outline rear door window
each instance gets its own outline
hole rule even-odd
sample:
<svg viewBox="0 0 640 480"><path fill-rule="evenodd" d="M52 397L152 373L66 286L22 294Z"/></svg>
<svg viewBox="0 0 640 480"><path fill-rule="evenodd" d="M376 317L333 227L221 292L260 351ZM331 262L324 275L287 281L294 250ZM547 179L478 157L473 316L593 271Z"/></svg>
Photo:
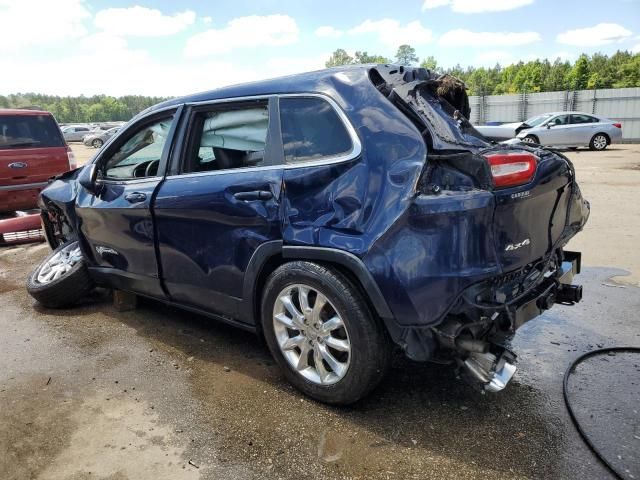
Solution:
<svg viewBox="0 0 640 480"><path fill-rule="evenodd" d="M193 118L193 133L183 167L183 173L206 172L264 166L265 162L265 153L269 123L268 102L263 100L258 102L229 104L213 106L211 111L198 111Z"/></svg>
<svg viewBox="0 0 640 480"><path fill-rule="evenodd" d="M588 115L582 114L573 114L571 117L571 123L574 124L580 124L593 123L598 122L598 119L594 117Z"/></svg>
<svg viewBox="0 0 640 480"><path fill-rule="evenodd" d="M58 127L52 116L48 115L0 115L0 149L18 148L51 147L63 147L65 143L61 135Z"/></svg>
<svg viewBox="0 0 640 480"><path fill-rule="evenodd" d="M286 97L279 100L281 123L285 162L289 164L348 154L353 148L352 140L344 124L333 107L325 99L314 97Z"/></svg>

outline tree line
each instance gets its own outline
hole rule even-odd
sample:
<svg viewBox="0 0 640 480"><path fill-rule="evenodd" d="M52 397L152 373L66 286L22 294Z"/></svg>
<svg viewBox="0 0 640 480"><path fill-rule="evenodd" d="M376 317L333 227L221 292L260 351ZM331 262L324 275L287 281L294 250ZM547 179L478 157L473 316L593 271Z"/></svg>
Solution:
<svg viewBox="0 0 640 480"><path fill-rule="evenodd" d="M50 111L59 123L79 123L121 121L127 121L141 111L166 99L161 97L135 96L134 95L117 97L98 95L88 97L82 96L56 96L32 93L18 93L0 97L0 108L35 108Z"/></svg>
<svg viewBox="0 0 640 480"><path fill-rule="evenodd" d="M464 81L471 95L479 95L611 88L640 87L640 53L634 54L628 51L618 51L610 56L598 52L590 56L583 53L575 62L563 61L559 58L554 60L540 59L503 66L497 64L493 67L462 67L442 68L435 57L429 55L421 61L414 48L409 45L400 45L394 59L358 50L352 57L343 49L337 49L326 62L327 67L352 64L379 63L398 63L404 65L419 65L437 72L450 74ZM79 123L128 120L141 111L166 99L161 97L137 96L133 95L117 97L103 95L87 96L56 96L32 93L18 93L0 97L0 108L38 108L52 112L60 123Z"/></svg>
<svg viewBox="0 0 640 480"><path fill-rule="evenodd" d="M571 90L635 87L640 87L640 53L634 54L628 51L618 51L610 56L600 53L589 55L583 54L574 62L564 61L559 58L552 61L548 59L538 59L526 62L520 62L504 67L497 63L494 67L470 67L464 68L459 65L451 68L442 68L435 57L429 55L420 62L414 48L409 45L401 45L393 60L382 56L359 51L352 57L343 49L337 49L326 62L327 67L342 65L366 63L397 63L403 65L419 65L442 74L450 74L464 81L471 95L495 95L513 93L524 93Z"/></svg>

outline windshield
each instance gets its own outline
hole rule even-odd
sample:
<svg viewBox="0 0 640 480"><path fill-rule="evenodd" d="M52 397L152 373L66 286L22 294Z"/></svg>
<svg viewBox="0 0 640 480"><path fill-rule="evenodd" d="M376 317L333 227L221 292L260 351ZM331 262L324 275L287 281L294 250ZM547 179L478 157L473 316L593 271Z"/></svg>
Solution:
<svg viewBox="0 0 640 480"><path fill-rule="evenodd" d="M64 141L61 136L55 121L50 115L2 115L0 118L0 149L7 148L52 147L60 147L65 145Z"/></svg>
<svg viewBox="0 0 640 480"><path fill-rule="evenodd" d="M546 120L548 120L551 116L552 118L552 114L542 114L544 115L539 115L526 120L524 123L532 127L533 127L537 126L541 124Z"/></svg>

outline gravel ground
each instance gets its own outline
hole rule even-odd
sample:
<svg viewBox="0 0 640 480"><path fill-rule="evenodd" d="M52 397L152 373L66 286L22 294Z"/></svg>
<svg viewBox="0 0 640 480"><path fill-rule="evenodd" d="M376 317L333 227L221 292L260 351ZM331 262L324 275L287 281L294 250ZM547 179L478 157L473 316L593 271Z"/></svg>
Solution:
<svg viewBox="0 0 640 480"><path fill-rule="evenodd" d="M77 308L60 311L42 309L24 291L25 276L48 251L44 244L0 249L0 401L0 479L164 479L435 478L611 478L576 434L562 403L562 376L569 362L583 352L605 345L640 345L637 311L640 307L640 291L637 287L640 259L632 240L638 237L638 204L632 196L640 182L639 145L624 145L603 153L572 152L585 197L592 201L593 215L586 229L570 246L582 249L587 267L579 278L585 289L585 300L575 307L559 306L520 329L512 345L519 357L518 370L512 383L500 394L482 395L457 380L449 368L397 360L389 377L370 397L350 408L331 408L303 398L285 382L261 340L245 332L147 300L136 311L120 312L113 309L108 291L99 291ZM640 441L632 438L619 449L619 464L640 479L637 463ZM611 391L589 391L594 410L608 401ZM603 438L615 447L620 437ZM637 415L629 420L640 431ZM581 411L590 411L583 400Z"/></svg>

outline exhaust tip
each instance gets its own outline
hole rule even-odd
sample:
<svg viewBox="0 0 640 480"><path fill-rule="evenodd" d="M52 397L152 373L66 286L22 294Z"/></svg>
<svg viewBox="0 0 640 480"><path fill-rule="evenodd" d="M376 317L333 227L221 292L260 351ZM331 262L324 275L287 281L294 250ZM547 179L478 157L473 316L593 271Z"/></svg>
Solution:
<svg viewBox="0 0 640 480"><path fill-rule="evenodd" d="M502 368L494 373L489 383L485 385L485 390L492 392L496 392L500 391L505 388L515 373L517 368L513 363L504 362Z"/></svg>

